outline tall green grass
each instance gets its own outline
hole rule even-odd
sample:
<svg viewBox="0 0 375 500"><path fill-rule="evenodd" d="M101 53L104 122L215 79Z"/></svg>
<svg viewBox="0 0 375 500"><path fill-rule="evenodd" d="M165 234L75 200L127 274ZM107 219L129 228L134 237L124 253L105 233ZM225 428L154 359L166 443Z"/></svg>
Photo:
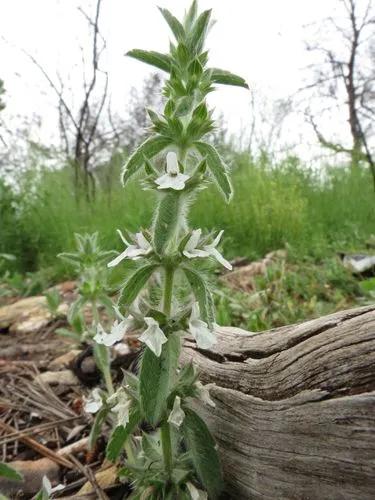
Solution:
<svg viewBox="0 0 375 500"><path fill-rule="evenodd" d="M346 168L320 168L313 172L293 158L274 165L265 157L253 163L247 154L233 154L231 159L235 195L231 204L227 206L214 188L209 188L201 193L199 201L191 213L193 226L211 229L216 228L225 229L224 251L228 257L243 256L254 258L264 255L268 251L289 245L298 253L317 256L345 248L355 247L375 230L375 196L372 189L370 176L366 170L352 171ZM20 271L33 270L52 266L57 277L66 271L56 257L57 253L73 248L73 232L88 232L99 231L103 248L121 248L121 244L114 229L125 227L131 231L148 225L152 215L151 193L142 191L136 181L124 190L117 182L110 196L105 192L99 192L95 203L90 205L84 202L76 204L69 169L52 172L45 172L40 182L26 182L21 193L13 202L17 209L1 221L0 252L14 253L17 257L17 264Z"/></svg>

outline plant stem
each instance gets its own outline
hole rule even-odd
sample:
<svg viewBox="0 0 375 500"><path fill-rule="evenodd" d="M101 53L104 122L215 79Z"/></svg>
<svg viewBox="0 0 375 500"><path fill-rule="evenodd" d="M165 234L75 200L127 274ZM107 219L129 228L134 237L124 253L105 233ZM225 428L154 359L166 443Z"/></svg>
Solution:
<svg viewBox="0 0 375 500"><path fill-rule="evenodd" d="M172 300L173 283L174 273L174 268L166 265L165 270L164 295L163 296L163 310L164 314L168 317L170 316Z"/></svg>
<svg viewBox="0 0 375 500"><path fill-rule="evenodd" d="M108 395L112 395L114 393L114 389L111 375L110 366L105 366L107 367L102 367L102 372L106 387L108 394ZM100 321L99 315L95 300L91 300L93 320L95 332L97 331L97 328ZM110 359L110 352L109 347L103 346L107 351L107 358Z"/></svg>
<svg viewBox="0 0 375 500"><path fill-rule="evenodd" d="M172 448L169 424L165 419L161 426L161 441L163 453L164 463L167 474L170 476L172 471ZM166 266L165 269L164 294L163 295L163 308L164 314L169 318L171 312L172 298L173 284L174 272L174 268L170 266Z"/></svg>
<svg viewBox="0 0 375 500"><path fill-rule="evenodd" d="M164 421L161 426L161 441L163 453L164 463L167 474L170 476L172 471L172 449L169 423L166 421Z"/></svg>

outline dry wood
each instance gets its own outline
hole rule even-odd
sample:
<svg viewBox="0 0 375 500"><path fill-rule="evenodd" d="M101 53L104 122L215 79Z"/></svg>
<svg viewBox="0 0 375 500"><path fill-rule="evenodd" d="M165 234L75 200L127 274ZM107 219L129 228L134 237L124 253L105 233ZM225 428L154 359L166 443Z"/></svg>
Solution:
<svg viewBox="0 0 375 500"><path fill-rule="evenodd" d="M217 345L210 351L199 350L192 342L186 341L183 357L185 361L192 359L199 367L203 381L218 384L211 392L217 408L199 406L198 410L207 421L217 440L220 450L227 487L226 495L236 499L373 500L375 488L375 305L334 314L304 323L255 334L234 328L219 328Z"/></svg>

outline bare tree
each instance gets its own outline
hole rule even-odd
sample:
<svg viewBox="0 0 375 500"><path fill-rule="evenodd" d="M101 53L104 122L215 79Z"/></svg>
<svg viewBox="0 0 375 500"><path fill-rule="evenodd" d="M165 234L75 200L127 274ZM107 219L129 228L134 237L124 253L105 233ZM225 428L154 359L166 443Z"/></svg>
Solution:
<svg viewBox="0 0 375 500"><path fill-rule="evenodd" d="M250 124L247 142L247 149L250 154L254 156L259 153L266 152L272 155L290 151L295 145L287 142L284 136L284 130L293 110L293 104L291 98L270 99L260 92L252 92L250 104Z"/></svg>
<svg viewBox="0 0 375 500"><path fill-rule="evenodd" d="M34 56L24 51L29 58L40 70L55 93L58 99L59 127L63 148L67 162L73 166L77 200L83 190L88 202L95 197L95 183L94 170L97 158L100 153L106 134L112 134L112 130L104 131L101 120L104 114L108 93L108 74L99 67L100 59L106 47L106 43L99 29L99 24L102 0L96 0L94 16L90 16L82 8L78 8L89 24L91 35L90 77L87 79L86 68L87 64L83 55L82 59L83 71L82 84L83 90L81 102L78 109L73 106L67 94L72 91L67 89L63 77L59 76L56 82Z"/></svg>
<svg viewBox="0 0 375 500"><path fill-rule="evenodd" d="M375 116L374 104L375 100L375 47L370 38L374 35L375 19L373 0L340 0L339 4L344 9L344 18L329 17L319 31L319 38L324 40L324 33L328 33L331 40L325 43L321 41L315 44L307 44L307 50L320 55L320 61L311 65L314 72L314 80L304 89L316 91L320 101L320 109L315 112L308 111L308 118L313 127L317 137L322 146L331 150L335 153L344 153L349 155L352 167L357 167L361 161L368 163L372 173L375 189L375 167L374 160L369 143L375 132L373 124ZM344 144L326 136L323 132L318 117L332 109L332 105L346 110L347 116L348 128L351 138L351 144Z"/></svg>

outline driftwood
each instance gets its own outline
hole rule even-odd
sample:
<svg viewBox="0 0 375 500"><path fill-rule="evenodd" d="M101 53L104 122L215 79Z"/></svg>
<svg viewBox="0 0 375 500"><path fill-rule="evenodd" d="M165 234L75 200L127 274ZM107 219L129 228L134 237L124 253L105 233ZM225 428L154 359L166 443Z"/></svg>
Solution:
<svg viewBox="0 0 375 500"><path fill-rule="evenodd" d="M183 355L185 360L193 359L199 367L202 381L217 383L211 392L217 407L199 406L198 410L207 421L218 442L227 488L224 498L245 499L373 500L375 496L375 305L342 312L304 323L255 334L234 328L218 328L218 343L211 351L202 351L187 340Z"/></svg>

